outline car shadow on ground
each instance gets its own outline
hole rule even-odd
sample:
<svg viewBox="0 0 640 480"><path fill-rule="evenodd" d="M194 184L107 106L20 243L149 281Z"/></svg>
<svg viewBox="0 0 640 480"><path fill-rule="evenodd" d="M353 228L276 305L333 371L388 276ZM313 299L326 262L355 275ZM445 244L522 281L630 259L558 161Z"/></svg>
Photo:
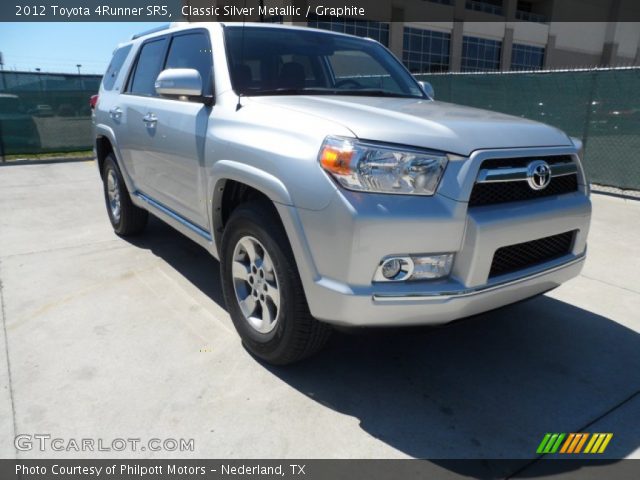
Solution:
<svg viewBox="0 0 640 480"><path fill-rule="evenodd" d="M435 463L461 474L485 477L499 476L515 471L536 457L536 449L546 432L614 432L614 438L601 458L614 460L623 458L640 446L640 430L636 427L640 412L640 334L607 318L546 296L540 297L439 328L369 329L352 332L337 332L323 352L301 363L284 368L262 365L283 381L313 400L340 413L358 418L362 429L368 434L411 457L434 459L521 459L512 464L479 462L475 465L443 460ZM218 264L205 250L155 219L150 224L151 234L138 237L131 243L150 250L163 259L214 301L224 307L218 279ZM562 462L563 468L573 468L570 463ZM595 423L609 411L603 423Z"/></svg>

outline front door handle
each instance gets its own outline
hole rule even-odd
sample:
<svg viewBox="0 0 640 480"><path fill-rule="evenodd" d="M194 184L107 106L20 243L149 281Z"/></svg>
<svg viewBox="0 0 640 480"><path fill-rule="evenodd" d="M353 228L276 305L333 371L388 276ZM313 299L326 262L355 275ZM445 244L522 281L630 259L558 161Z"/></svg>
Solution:
<svg viewBox="0 0 640 480"><path fill-rule="evenodd" d="M119 107L115 107L111 109L110 108L109 113L110 117L115 120L119 120L121 118L122 114L122 109Z"/></svg>
<svg viewBox="0 0 640 480"><path fill-rule="evenodd" d="M143 121L148 127L155 126L158 120L156 115L152 113L147 113L142 119Z"/></svg>

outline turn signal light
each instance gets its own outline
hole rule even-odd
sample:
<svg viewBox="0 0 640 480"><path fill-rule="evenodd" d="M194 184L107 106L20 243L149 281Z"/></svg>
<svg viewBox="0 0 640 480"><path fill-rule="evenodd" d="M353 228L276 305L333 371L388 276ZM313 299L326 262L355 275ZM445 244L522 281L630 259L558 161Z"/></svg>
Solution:
<svg viewBox="0 0 640 480"><path fill-rule="evenodd" d="M324 169L334 174L341 175L348 175L352 173L350 164L354 153L352 149L348 148L339 148L333 145L325 145L320 153L320 163Z"/></svg>

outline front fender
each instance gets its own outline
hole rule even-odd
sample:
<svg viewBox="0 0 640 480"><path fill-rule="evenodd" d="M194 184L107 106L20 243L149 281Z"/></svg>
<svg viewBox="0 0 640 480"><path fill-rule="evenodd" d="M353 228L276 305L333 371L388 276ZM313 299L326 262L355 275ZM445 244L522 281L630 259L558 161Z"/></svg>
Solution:
<svg viewBox="0 0 640 480"><path fill-rule="evenodd" d="M231 180L248 185L267 196L275 205L292 248L305 291L311 282L319 276L311 254L297 210L294 206L290 194L282 181L268 172L247 164L230 160L220 160L214 164L209 182L209 187L212 192L212 207L210 211L210 223L213 227L215 243L215 256L219 258L220 250L221 236L215 234L219 226L216 217L216 212L222 202L223 187L226 181Z"/></svg>
<svg viewBox="0 0 640 480"><path fill-rule="evenodd" d="M291 197L283 182L273 175L263 170L248 164L232 160L219 160L213 165L207 181L208 192L214 192L210 197L211 204L208 210L209 223L212 227L212 231L215 247L215 256L219 257L222 236L218 233L222 230L222 222L219 214L225 183L230 180L244 184L266 195L275 205L293 206Z"/></svg>

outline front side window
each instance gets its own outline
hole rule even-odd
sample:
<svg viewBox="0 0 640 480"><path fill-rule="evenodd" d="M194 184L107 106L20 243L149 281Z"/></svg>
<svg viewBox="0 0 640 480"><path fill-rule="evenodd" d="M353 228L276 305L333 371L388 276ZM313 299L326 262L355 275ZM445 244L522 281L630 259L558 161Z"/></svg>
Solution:
<svg viewBox="0 0 640 480"><path fill-rule="evenodd" d="M147 96L155 96L155 82L162 68L167 38L158 39L144 44L139 55L129 90L133 94Z"/></svg>
<svg viewBox="0 0 640 480"><path fill-rule="evenodd" d="M203 95L211 95L212 91L212 56L211 49L207 35L203 32L197 32L188 34L175 36L172 40L164 69L177 68L189 68L197 70L202 78L203 90Z"/></svg>
<svg viewBox="0 0 640 480"><path fill-rule="evenodd" d="M225 28L225 40L233 87L235 91L244 95L323 95L390 96L424 98L424 94L415 80L385 48L373 41L310 30L287 30L268 27L230 27Z"/></svg>

